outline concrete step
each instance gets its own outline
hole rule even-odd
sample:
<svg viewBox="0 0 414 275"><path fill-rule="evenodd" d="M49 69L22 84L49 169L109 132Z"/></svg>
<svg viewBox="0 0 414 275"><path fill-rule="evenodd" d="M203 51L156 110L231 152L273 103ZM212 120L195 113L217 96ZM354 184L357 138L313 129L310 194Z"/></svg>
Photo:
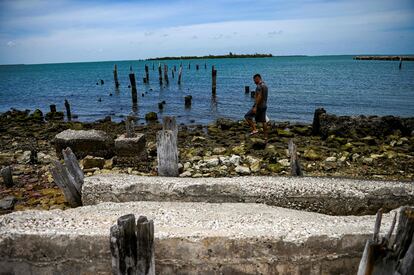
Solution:
<svg viewBox="0 0 414 275"><path fill-rule="evenodd" d="M386 211L405 205L414 205L414 184L410 182L376 181L367 181L346 179L306 177L297 178L289 177L245 177L223 178L190 178L146 177L123 174L104 174L86 178L82 190L82 200L84 205L91 205L103 202L153 201L221 202L234 202L261 203L288 208L311 211L333 215L352 215L375 214L379 207Z"/></svg>
<svg viewBox="0 0 414 275"><path fill-rule="evenodd" d="M154 219L156 270L157 274L351 274L355 274L366 240L373 232L375 216L334 216L274 207L261 204L239 203L145 202L130 202L126 203L105 203L66 210L14 212L0 217L0 271L15 274L111 274L111 261L109 245L109 229L121 215L132 213ZM381 234L390 228L392 212L383 216Z"/></svg>

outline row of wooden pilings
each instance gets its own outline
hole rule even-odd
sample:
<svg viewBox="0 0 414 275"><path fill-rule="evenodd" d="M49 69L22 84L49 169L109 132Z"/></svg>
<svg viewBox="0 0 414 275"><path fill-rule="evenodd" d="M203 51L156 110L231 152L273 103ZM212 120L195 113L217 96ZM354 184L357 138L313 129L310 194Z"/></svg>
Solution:
<svg viewBox="0 0 414 275"><path fill-rule="evenodd" d="M131 89L132 103L136 105L138 100L137 93L137 88L135 74L132 69L132 66L130 66L130 70L129 77ZM163 66L159 62L158 68L159 80L159 84L162 85L164 84L169 85L168 69L168 65L164 64ZM215 95L217 86L217 71L213 65L212 67L212 94ZM116 63L114 66L113 74L114 78L115 88L118 89L120 85L118 77L118 71ZM144 68L145 72L145 76L143 78L143 83L148 85L150 81L149 78L149 68L146 64ZM178 82L177 80L178 85L181 85L182 79L183 67L182 62L179 67L178 76ZM173 79L175 76L175 72L177 71L177 67L175 64L172 70L171 68L171 74ZM196 65L196 70L199 70L199 64ZM188 65L188 69L192 68L191 67L190 62ZM207 64L204 64L205 69L207 69ZM154 63L153 65L153 71L155 68Z"/></svg>

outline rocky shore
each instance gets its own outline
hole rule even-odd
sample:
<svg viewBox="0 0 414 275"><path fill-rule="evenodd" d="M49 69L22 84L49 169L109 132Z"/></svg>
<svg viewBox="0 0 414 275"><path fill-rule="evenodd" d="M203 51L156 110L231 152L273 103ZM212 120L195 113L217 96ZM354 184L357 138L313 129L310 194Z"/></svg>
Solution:
<svg viewBox="0 0 414 275"><path fill-rule="evenodd" d="M180 177L232 177L248 175L267 176L290 175L290 167L287 148L289 139L293 139L298 148L299 158L305 176L327 176L366 179L412 181L414 176L414 153L413 118L383 117L339 117L321 113L317 134L312 133L312 126L304 124L272 123L268 141L263 140L261 134L251 137L247 126L244 122L221 119L209 125L179 125L178 142L180 165ZM49 171L51 159L59 159L54 146L56 135L66 129L81 130L103 130L114 140L125 132L125 123L113 123L108 118L92 123L66 122L60 117L44 116L39 110L35 112L12 110L0 115L0 167L11 166L13 171L14 186L8 188L0 183L0 212L5 213L15 210L31 209L63 209L68 207L63 195L54 182ZM151 176L156 174L157 169L155 136L161 125L155 121L146 125L136 125L135 132L145 134L145 155L138 161L129 163L109 154L104 157L90 156L82 156L81 164L86 176L109 173L122 173ZM32 152L37 152L37 159L31 158Z"/></svg>

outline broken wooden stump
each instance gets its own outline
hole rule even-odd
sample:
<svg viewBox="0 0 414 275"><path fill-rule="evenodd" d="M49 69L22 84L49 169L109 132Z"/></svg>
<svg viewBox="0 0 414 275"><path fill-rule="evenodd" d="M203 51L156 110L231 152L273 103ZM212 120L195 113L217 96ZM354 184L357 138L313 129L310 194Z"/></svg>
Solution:
<svg viewBox="0 0 414 275"><path fill-rule="evenodd" d="M12 175L12 171L10 166L5 166L7 167L2 168L0 172L3 179L3 181L4 185L8 188L12 187L14 185Z"/></svg>
<svg viewBox="0 0 414 275"><path fill-rule="evenodd" d="M56 113L57 109L56 111L56 106L57 105L53 104L51 105L50 106L50 112L52 113Z"/></svg>
<svg viewBox="0 0 414 275"><path fill-rule="evenodd" d="M303 176L303 174L299 160L297 152L297 148L292 139L290 139L288 145L288 149L290 157L290 161L291 173L292 176Z"/></svg>
<svg viewBox="0 0 414 275"><path fill-rule="evenodd" d="M157 139L157 149L158 171L158 176L178 176L179 172L178 165L178 156L177 141L177 137L175 133L171 130L162 130L157 132L156 141Z"/></svg>
<svg viewBox="0 0 414 275"><path fill-rule="evenodd" d="M135 125L134 120L134 118L130 116L128 116L125 121L126 132L125 136L128 138L131 138L135 136L134 129Z"/></svg>
<svg viewBox="0 0 414 275"><path fill-rule="evenodd" d="M217 69L216 71L213 65L212 70L212 94L215 95L216 93L216 85Z"/></svg>
<svg viewBox="0 0 414 275"><path fill-rule="evenodd" d="M145 216L140 216L136 222L133 213L119 217L117 223L110 228L110 247L112 259L112 274L117 275L127 275L131 274L144 275L155 275L154 237L154 224L152 220L148 220Z"/></svg>
<svg viewBox="0 0 414 275"><path fill-rule="evenodd" d="M414 274L414 207L407 207L401 207L399 213L398 225L394 240L391 243L391 238L396 222L396 214L395 216L389 232L386 236L381 238L379 234L382 216L382 208L377 213L377 218L375 224L373 237L367 241L358 269L358 275L408 275Z"/></svg>
<svg viewBox="0 0 414 275"><path fill-rule="evenodd" d="M118 89L120 85L118 79L117 65L115 63L113 73L114 76L115 88Z"/></svg>
<svg viewBox="0 0 414 275"><path fill-rule="evenodd" d="M174 71L175 70L171 69L171 73L173 80L175 76Z"/></svg>
<svg viewBox="0 0 414 275"><path fill-rule="evenodd" d="M65 105L67 116L67 120L70 121L71 121L72 117L71 112L70 105L68 101L68 100L65 99L64 105Z"/></svg>
<svg viewBox="0 0 414 275"><path fill-rule="evenodd" d="M64 165L58 161L53 161L51 166L50 171L55 182L58 187L63 191L65 198L71 207L76 207L82 205L81 196L81 190L83 182L83 171L81 170L75 155L73 153L70 148L67 148L61 152L65 157Z"/></svg>
<svg viewBox="0 0 414 275"><path fill-rule="evenodd" d="M196 69L198 72L199 69L199 65L197 63L196 65Z"/></svg>

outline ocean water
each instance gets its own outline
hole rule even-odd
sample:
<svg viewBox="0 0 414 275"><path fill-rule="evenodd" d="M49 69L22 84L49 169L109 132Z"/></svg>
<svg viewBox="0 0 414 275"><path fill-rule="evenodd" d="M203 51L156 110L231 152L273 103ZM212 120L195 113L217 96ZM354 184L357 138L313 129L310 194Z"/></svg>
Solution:
<svg viewBox="0 0 414 275"><path fill-rule="evenodd" d="M94 121L109 115L115 121L121 121L126 115L135 114L141 123L145 122L144 116L147 112L154 111L161 117L165 115L175 115L180 123L208 124L220 117L241 119L254 102L249 94L245 94L244 86L249 85L251 90L256 89L251 76L259 72L269 88L268 107L268 115L274 121L311 122L315 108L322 107L329 113L340 115L381 115L414 116L414 62L404 62L400 71L398 67L399 62L389 61L356 61L350 56L320 56L318 57L286 57L234 59L180 60L161 61L169 66L169 85L159 85L157 68L159 61L122 61L0 66L0 113L12 108L48 111L50 104L56 104L58 109L63 111L65 98L70 102L73 114L77 114L80 121ZM133 111L128 74L131 65L136 75L138 92L138 106ZM211 93L211 68L213 64L217 70L217 92L214 98ZM116 91L113 79L113 69L115 63L118 67L118 74L121 87ZM149 64L150 84L143 84L144 64ZM184 98L187 94L193 96L191 108L184 108ZM183 65L182 85L177 84L178 69L181 61ZM162 101L167 101L161 112L157 104ZM174 65L178 67L173 79L171 71ZM104 85L95 85L100 79L104 79ZM200 64L200 70L196 70L196 64ZM154 62L156 70L151 70ZM192 69L187 69L190 62Z"/></svg>

